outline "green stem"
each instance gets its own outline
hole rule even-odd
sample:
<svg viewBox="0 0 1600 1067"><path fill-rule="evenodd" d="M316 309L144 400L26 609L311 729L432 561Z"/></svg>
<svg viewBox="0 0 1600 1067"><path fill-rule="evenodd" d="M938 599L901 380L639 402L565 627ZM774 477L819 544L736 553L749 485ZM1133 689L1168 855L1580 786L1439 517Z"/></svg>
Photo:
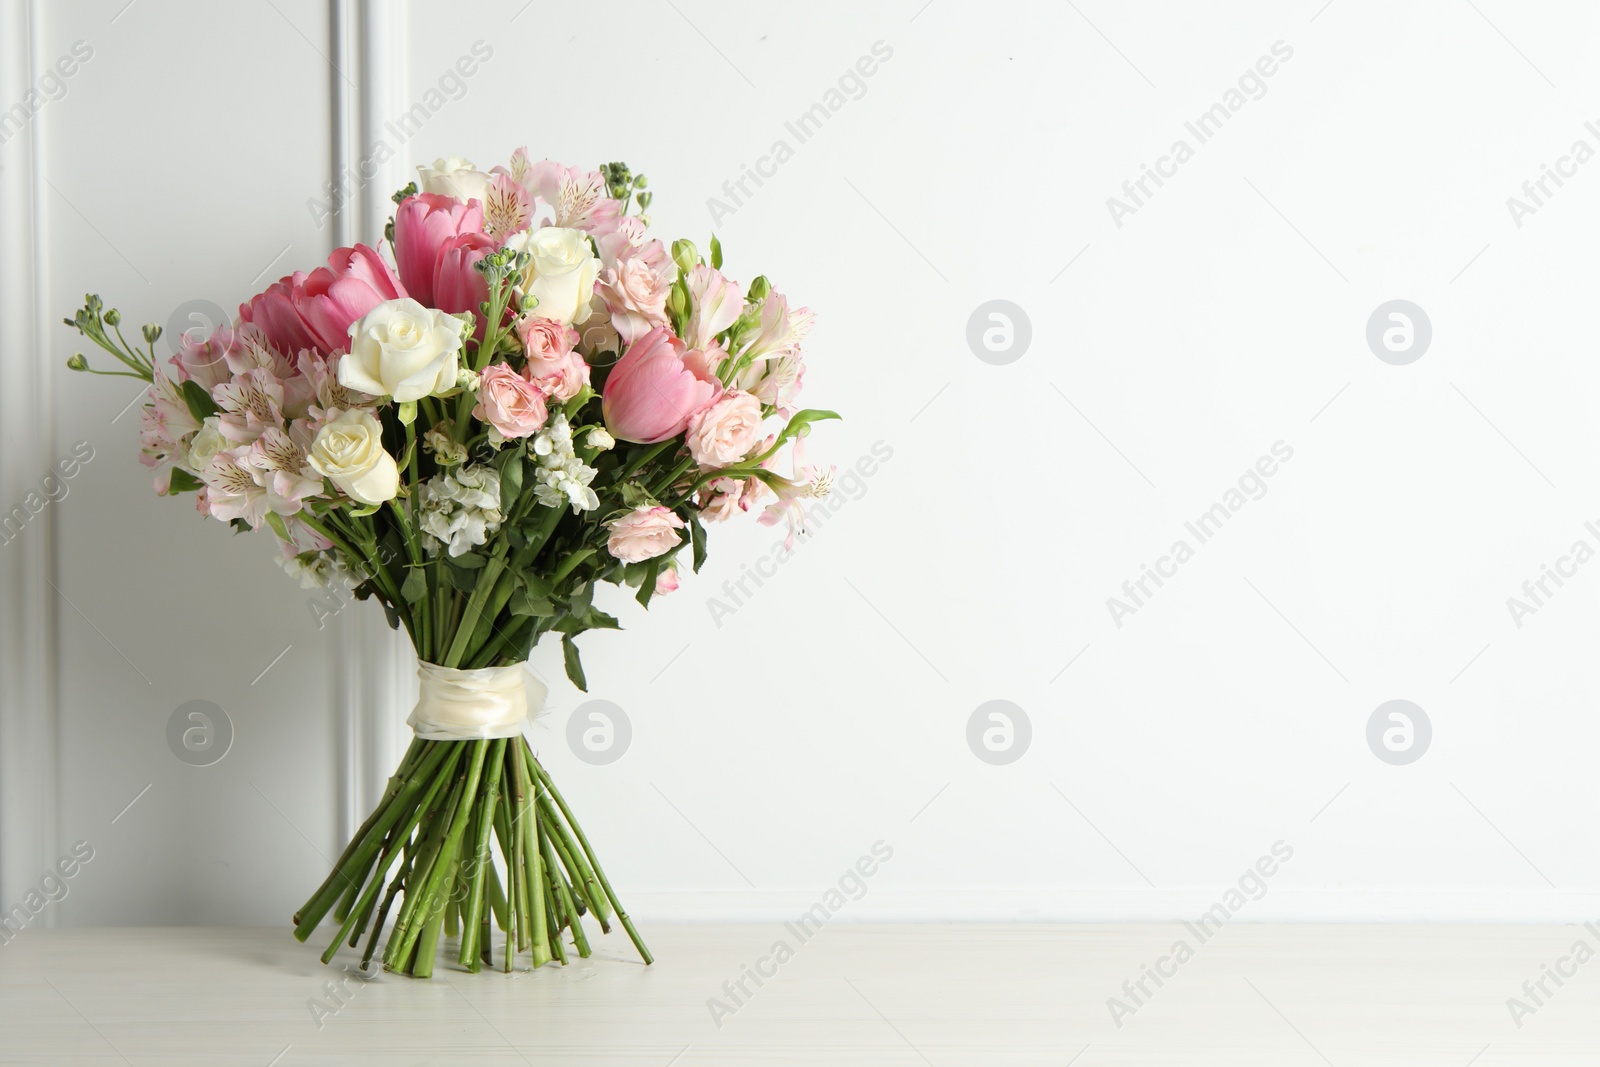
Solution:
<svg viewBox="0 0 1600 1067"><path fill-rule="evenodd" d="M498 795L504 764L505 738L493 740L488 757L489 765L489 778L487 787L477 804L472 868L462 916L462 935L458 960L464 965L475 968L477 960L477 942L484 901L484 872L491 864L489 845L493 810L498 801Z"/></svg>
<svg viewBox="0 0 1600 1067"><path fill-rule="evenodd" d="M554 800L583 850L605 895L641 957L646 964L653 963L653 957L643 942L612 889L594 852L564 799L554 785L548 773L529 752L529 761L539 778Z"/></svg>

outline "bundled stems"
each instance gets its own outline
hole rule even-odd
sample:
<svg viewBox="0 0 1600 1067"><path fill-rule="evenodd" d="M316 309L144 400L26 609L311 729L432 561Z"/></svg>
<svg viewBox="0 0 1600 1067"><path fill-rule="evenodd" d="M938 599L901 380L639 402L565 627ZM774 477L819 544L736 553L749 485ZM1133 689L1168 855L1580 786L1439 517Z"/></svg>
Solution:
<svg viewBox="0 0 1600 1067"><path fill-rule="evenodd" d="M470 972L495 964L495 931L501 932L500 966L509 972L520 954L526 951L533 966L568 959L568 945L582 958L592 953L583 917L592 917L606 934L615 915L646 964L653 960L608 884L583 831L523 737L462 741L414 741L380 801L343 852L330 875L295 916L295 936L304 942L329 915L339 926L321 959L330 963L342 946L356 947L366 933L362 967L372 962L391 916L394 920L380 954L386 970L421 978L432 976L442 940L456 937L455 961Z"/></svg>

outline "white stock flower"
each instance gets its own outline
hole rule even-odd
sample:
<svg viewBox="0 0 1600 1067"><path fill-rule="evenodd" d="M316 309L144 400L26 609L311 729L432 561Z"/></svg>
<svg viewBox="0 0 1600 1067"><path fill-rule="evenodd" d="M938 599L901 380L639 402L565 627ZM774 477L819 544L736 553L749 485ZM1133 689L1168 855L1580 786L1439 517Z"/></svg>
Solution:
<svg viewBox="0 0 1600 1067"><path fill-rule="evenodd" d="M380 303L350 327L350 352L339 359L337 374L340 385L376 396L390 396L397 402L406 402L444 393L457 386L463 340L463 320L407 297Z"/></svg>
<svg viewBox="0 0 1600 1067"><path fill-rule="evenodd" d="M596 469L585 465L575 456L570 425L564 414L557 413L529 443L529 451L535 462L535 498L543 506L555 508L570 504L575 512L594 510L600 505L597 495L589 486L597 473Z"/></svg>
<svg viewBox="0 0 1600 1067"><path fill-rule="evenodd" d="M525 301L530 297L538 302L531 308L524 306L524 312L531 310L538 315L566 325L584 322L589 317L591 300L600 269L600 261L595 257L588 236L580 230L551 226L520 232L506 239L504 247L531 255L532 259L515 290Z"/></svg>
<svg viewBox="0 0 1600 1067"><path fill-rule="evenodd" d="M458 469L438 474L421 485L419 492L420 515L419 524L423 531L436 541L448 546L449 555L458 556L485 543L504 519L499 507L499 474L493 468L482 465L467 465Z"/></svg>

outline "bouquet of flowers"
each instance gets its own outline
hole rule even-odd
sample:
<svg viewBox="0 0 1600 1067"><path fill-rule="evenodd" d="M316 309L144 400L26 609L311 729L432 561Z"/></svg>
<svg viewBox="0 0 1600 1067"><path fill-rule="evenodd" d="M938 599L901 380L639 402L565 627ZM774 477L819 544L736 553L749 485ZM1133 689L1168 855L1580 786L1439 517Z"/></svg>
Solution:
<svg viewBox="0 0 1600 1067"><path fill-rule="evenodd" d="M238 319L205 336L182 336L167 367L157 367L158 326L143 327L143 348L125 341L118 312L92 295L69 323L123 366L98 371L79 353L69 367L149 381L140 430L143 463L155 470L158 494L193 493L197 510L243 531L270 530L286 568L307 586L340 583L381 605L392 627L404 627L419 657L420 699L408 722L417 734L376 807L294 921L303 942L330 913L339 928L322 961L368 932L362 966L368 965L385 930L383 966L418 978L432 975L441 936L458 937L458 963L473 971L493 962L493 927L503 931L503 969L526 949L534 966L591 952L582 917L623 927L646 964L652 958L607 881L592 846L521 731L545 694L524 663L540 638L558 634L568 678L586 690L576 637L620 624L593 602L599 582L632 587L641 606L678 588L680 553L698 570L706 555L705 524L758 508L762 524L800 524L806 500L826 493L833 473L807 464L802 443L812 424L836 414L795 407L804 369L799 346L813 319L758 276L746 288L725 276L714 236L706 258L686 239L668 246L648 235L648 181L617 162L590 173L518 152L487 173L460 158L439 159L397 196L383 251L363 245L335 250L325 266L287 276L240 305Z"/></svg>

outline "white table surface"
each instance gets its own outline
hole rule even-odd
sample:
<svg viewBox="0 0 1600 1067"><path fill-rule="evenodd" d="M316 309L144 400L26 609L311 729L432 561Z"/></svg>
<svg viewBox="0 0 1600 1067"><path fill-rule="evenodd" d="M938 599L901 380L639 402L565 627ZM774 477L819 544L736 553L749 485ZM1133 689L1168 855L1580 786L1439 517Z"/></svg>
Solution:
<svg viewBox="0 0 1600 1067"><path fill-rule="evenodd" d="M659 961L646 969L618 936L602 938L591 960L508 975L443 968L432 982L381 974L369 981L349 977L344 1006L318 1021L311 1000L335 1007L323 984L344 975L281 929L28 929L0 949L0 1064L286 1067L327 1064L618 1065L672 1067L828 1064L837 1067L949 1067L1004 1064L1091 1067L1162 1064L1508 1067L1600 1064L1600 959L1588 962L1517 1028L1505 1002L1582 937L1598 948L1600 940L1580 927L1230 926L1203 946L1118 1029L1105 1002L1186 932L1176 926L830 925L804 945L779 925L650 925L643 931ZM715 1024L706 1002L782 937L797 951L730 1016Z"/></svg>

